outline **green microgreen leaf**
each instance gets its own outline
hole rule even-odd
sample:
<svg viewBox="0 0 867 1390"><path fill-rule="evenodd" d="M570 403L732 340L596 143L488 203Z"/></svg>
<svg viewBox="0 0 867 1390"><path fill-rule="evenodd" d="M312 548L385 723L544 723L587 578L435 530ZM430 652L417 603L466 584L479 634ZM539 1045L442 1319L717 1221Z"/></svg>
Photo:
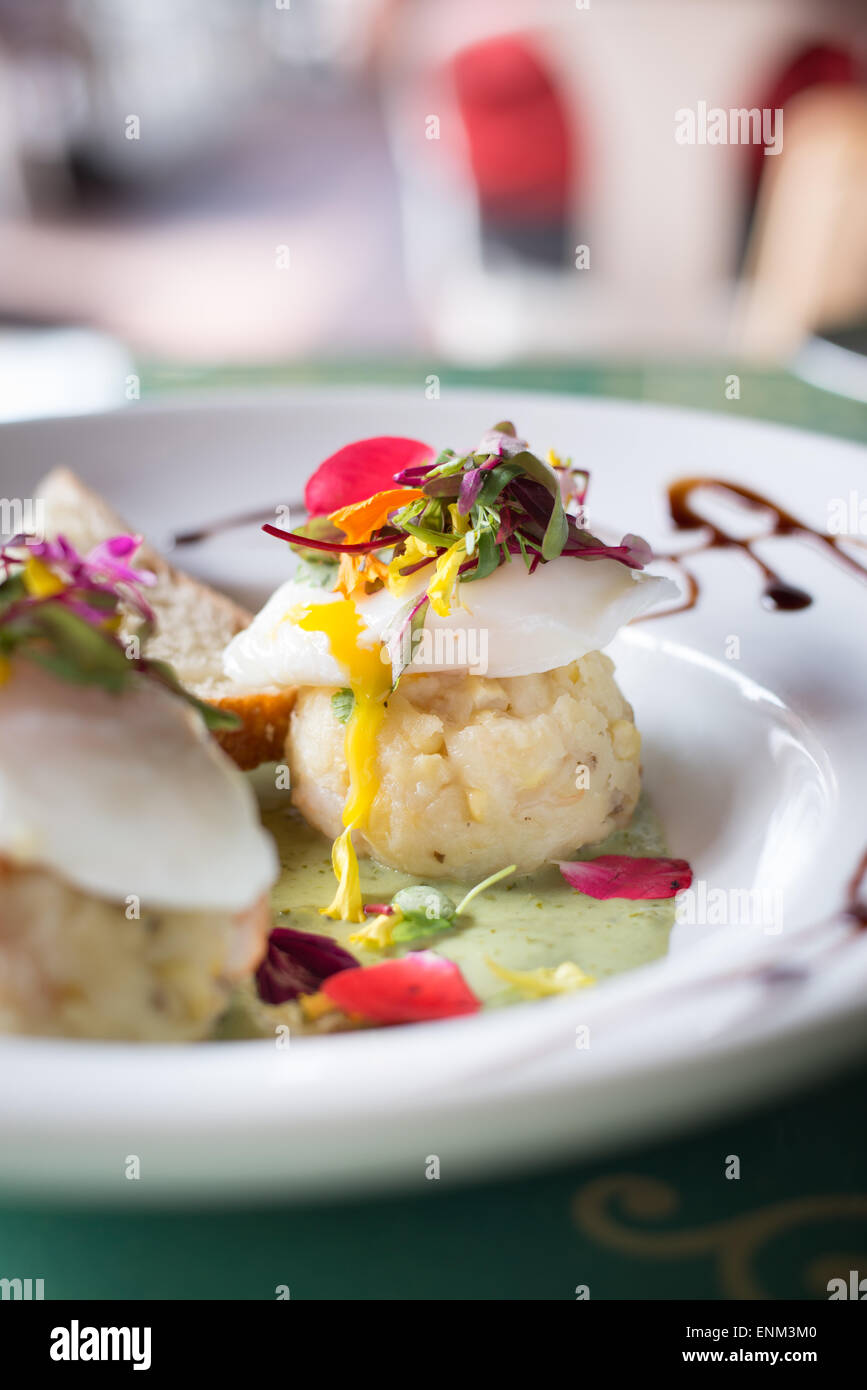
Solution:
<svg viewBox="0 0 867 1390"><path fill-rule="evenodd" d="M521 471L542 484L551 494L553 502L552 512L546 528L542 542L542 556L548 562L560 555L568 538L568 522L562 500L559 483L556 473L528 450L521 450L510 462L520 464Z"/></svg>
<svg viewBox="0 0 867 1390"><path fill-rule="evenodd" d="M453 449L446 447L437 456L427 475L428 477L443 474L450 471L461 471L463 459L457 456Z"/></svg>
<svg viewBox="0 0 867 1390"><path fill-rule="evenodd" d="M400 914L400 920L393 929L392 937L395 942L406 942L453 929L456 910L454 902L441 890L428 885L412 885L395 893L392 904Z"/></svg>
<svg viewBox="0 0 867 1390"><path fill-rule="evenodd" d="M30 616L32 625L49 646L47 650L40 647L38 639L30 655L44 666L78 683L96 683L111 691L120 691L127 682L132 669L124 651L110 634L96 627L60 603L45 602L33 610Z"/></svg>
<svg viewBox="0 0 867 1390"><path fill-rule="evenodd" d="M477 540L478 561L474 569L461 576L461 583L472 582L486 577L496 569L500 562L500 555L493 529L484 529L478 533Z"/></svg>
<svg viewBox="0 0 867 1390"><path fill-rule="evenodd" d="M333 713L340 723L347 723L353 711L355 704L355 697L353 691L347 687L333 693L331 699Z"/></svg>
<svg viewBox="0 0 867 1390"><path fill-rule="evenodd" d="M345 540L345 535L327 517L319 516L308 519L304 524L297 527L296 534L308 536L312 539L337 543ZM333 557L328 552L304 546L294 542L289 542L290 549L311 565L323 567L334 563Z"/></svg>
<svg viewBox="0 0 867 1390"><path fill-rule="evenodd" d="M532 558L529 553L523 537L517 530L516 535L522 556L528 571L530 570L532 563Z"/></svg>
<svg viewBox="0 0 867 1390"><path fill-rule="evenodd" d="M497 465L488 472L476 499L476 506L490 507L500 495L507 485L524 471L520 463L511 460Z"/></svg>
<svg viewBox="0 0 867 1390"><path fill-rule="evenodd" d="M402 523L402 529L411 535L424 542L437 548L448 548L453 542L455 538L453 534L440 530L433 530L426 527L417 525L411 522Z"/></svg>
<svg viewBox="0 0 867 1390"><path fill-rule="evenodd" d="M515 872L517 866L513 864L492 874L469 890L455 910L455 916L461 915L475 898L488 888Z"/></svg>
<svg viewBox="0 0 867 1390"><path fill-rule="evenodd" d="M331 589L336 581L339 568L339 564L328 558L313 561L305 557L314 554L322 555L324 553L307 551L300 558L293 577L296 582L325 589Z"/></svg>
<svg viewBox="0 0 867 1390"><path fill-rule="evenodd" d="M17 574L7 577L0 586L0 609L5 609L18 600L27 597L27 592L21 575Z"/></svg>

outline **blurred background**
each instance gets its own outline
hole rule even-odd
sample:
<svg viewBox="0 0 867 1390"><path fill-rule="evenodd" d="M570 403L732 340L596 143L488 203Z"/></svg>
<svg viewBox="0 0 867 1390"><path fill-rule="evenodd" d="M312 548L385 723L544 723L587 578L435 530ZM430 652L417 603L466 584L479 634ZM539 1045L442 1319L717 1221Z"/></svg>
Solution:
<svg viewBox="0 0 867 1390"><path fill-rule="evenodd" d="M785 365L867 400L867 3L863 0L434 0L0 0L0 418L83 409L122 401L125 369L138 362L213 364L411 358L491 366L517 361L741 360ZM767 156L762 143L679 143L675 112L700 108L783 110L782 149Z"/></svg>

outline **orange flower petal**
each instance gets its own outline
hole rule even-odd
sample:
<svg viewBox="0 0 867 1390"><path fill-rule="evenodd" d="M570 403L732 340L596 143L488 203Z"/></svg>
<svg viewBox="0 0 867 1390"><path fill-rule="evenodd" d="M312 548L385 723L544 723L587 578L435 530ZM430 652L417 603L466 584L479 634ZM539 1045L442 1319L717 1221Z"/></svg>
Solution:
<svg viewBox="0 0 867 1390"><path fill-rule="evenodd" d="M377 581L385 582L388 576L388 566L373 554L361 556L343 553L340 558L337 581L334 586L334 590L343 594L346 598L354 599L357 594L366 595L370 592Z"/></svg>
<svg viewBox="0 0 867 1390"><path fill-rule="evenodd" d="M374 532L384 526L390 512L424 496L420 489L408 488L395 488L377 493L361 502L352 504L332 513L329 518L338 528L344 532L349 543L354 544L368 540Z"/></svg>

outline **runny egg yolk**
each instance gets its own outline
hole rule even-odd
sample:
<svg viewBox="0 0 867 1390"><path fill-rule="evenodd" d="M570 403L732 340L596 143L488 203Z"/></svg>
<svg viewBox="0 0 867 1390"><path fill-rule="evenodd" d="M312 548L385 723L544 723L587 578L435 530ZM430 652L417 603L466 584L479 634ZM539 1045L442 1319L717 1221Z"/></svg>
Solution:
<svg viewBox="0 0 867 1390"><path fill-rule="evenodd" d="M344 746L349 776L349 786L342 817L345 830L332 847L332 862L339 886L334 900L324 912L325 916L356 922L364 921L357 860L351 838L352 829L365 826L378 786L376 759L377 736L385 715L385 699L391 688L391 665L381 660L382 644L364 648L358 641L364 627L354 603L347 598L336 602L306 607L291 616L299 627L306 631L322 631L327 635L333 657L348 670L354 705L347 724Z"/></svg>

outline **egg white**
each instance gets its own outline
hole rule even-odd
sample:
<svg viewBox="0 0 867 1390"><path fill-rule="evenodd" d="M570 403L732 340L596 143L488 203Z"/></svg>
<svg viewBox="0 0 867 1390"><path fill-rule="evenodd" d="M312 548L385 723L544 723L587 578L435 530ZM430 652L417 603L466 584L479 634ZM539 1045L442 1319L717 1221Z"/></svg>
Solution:
<svg viewBox="0 0 867 1390"><path fill-rule="evenodd" d="M433 640L418 644L410 670L417 672L445 669L458 673L470 671L496 678L545 673L607 646L622 626L663 600L677 598L678 587L667 579L635 571L607 557L589 561L560 556L529 575L520 557L500 567L485 579L459 585L458 600L446 618L428 610L424 625ZM301 630L290 616L299 605L315 606L339 601L340 595L290 580L277 589L248 628L235 637L224 652L224 673L241 688L347 685L350 673L331 654L327 633ZM431 575L423 570L399 598L384 588L355 602L366 629L361 640L370 646L384 639L398 614L411 598L421 596ZM460 640L436 640L436 632L452 631Z"/></svg>
<svg viewBox="0 0 867 1390"><path fill-rule="evenodd" d="M64 682L23 659L15 660L10 678L0 688L0 855L18 865L42 867L95 896L121 902L136 894L143 908L236 911L249 909L277 877L278 865L273 842L261 826L251 787L210 738L198 714L159 687L145 684L114 695L98 687Z"/></svg>

